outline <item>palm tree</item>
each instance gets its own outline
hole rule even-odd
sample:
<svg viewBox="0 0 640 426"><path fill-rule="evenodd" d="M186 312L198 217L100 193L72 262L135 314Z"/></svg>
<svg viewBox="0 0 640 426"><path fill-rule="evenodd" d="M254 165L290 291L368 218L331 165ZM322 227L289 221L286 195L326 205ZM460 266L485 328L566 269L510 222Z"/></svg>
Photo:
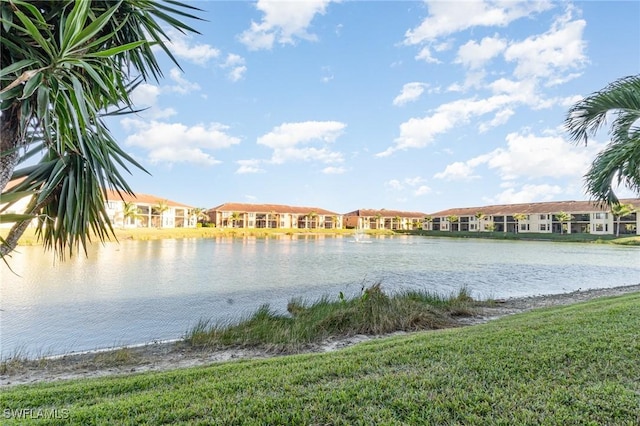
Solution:
<svg viewBox="0 0 640 426"><path fill-rule="evenodd" d="M401 229L401 222L402 218L400 216L396 216L395 215L394 220L396 224L396 229L399 230ZM392 227L393 229L393 226Z"/></svg>
<svg viewBox="0 0 640 426"><path fill-rule="evenodd" d="M0 240L0 257L10 254L33 217L41 217L36 232L46 249L52 249L62 258L67 250L70 255L81 246L85 249L92 236L105 240L114 234L104 203L104 195L108 187L132 195L132 191L122 174L132 167L143 168L120 147L103 121L105 115L134 113L131 97L132 90L139 84L150 79L157 80L163 75L154 52L163 51L178 66L167 45L167 29L189 32L197 32L178 19L199 19L191 13L200 9L174 1L128 0L115 2L108 0L83 1L79 0L41 1L10 0L0 2L2 25L0 88L0 108L2 115L0 130L0 192L3 200L27 196L31 198L21 219L13 225L6 238ZM23 178L18 184L8 188L9 181Z"/></svg>
<svg viewBox="0 0 640 426"><path fill-rule="evenodd" d="M191 208L189 212L190 216L195 218L196 219L196 223L202 223L208 221L209 217L206 213L206 209L204 208Z"/></svg>
<svg viewBox="0 0 640 426"><path fill-rule="evenodd" d="M612 187L614 181L618 184L622 183L640 194L640 127L637 123L640 118L640 74L618 79L601 90L590 95L575 104L568 112L564 123L574 143L588 142L588 136L595 136L600 128L606 123L607 117L613 117L610 129L610 140L606 147L597 155L585 177L585 185L588 193L603 204L613 205L619 202Z"/></svg>
<svg viewBox="0 0 640 426"><path fill-rule="evenodd" d="M453 231L453 224L459 221L459 217L456 215L449 215L446 217L449 223L451 223L451 229L449 230Z"/></svg>
<svg viewBox="0 0 640 426"><path fill-rule="evenodd" d="M241 218L241 216L239 212L233 212L230 217L231 218L232 226L233 227L235 228L237 223Z"/></svg>
<svg viewBox="0 0 640 426"><path fill-rule="evenodd" d="M425 223L429 224L433 222L433 217L429 215L427 216L425 216L423 220L423 226ZM427 229L430 230L432 229Z"/></svg>
<svg viewBox="0 0 640 426"><path fill-rule="evenodd" d="M519 233L520 222L525 220L527 219L527 215L522 213L515 213L517 214L513 214L513 217L516 221L516 233Z"/></svg>
<svg viewBox="0 0 640 426"><path fill-rule="evenodd" d="M154 206L152 207L152 211L156 214L160 214L160 226L158 227L162 228L164 224L164 213L169 210L168 201L166 200L158 200Z"/></svg>
<svg viewBox="0 0 640 426"><path fill-rule="evenodd" d="M573 219L572 215L563 211L562 211L555 215L556 221L560 222L560 226L561 234L562 234L564 230L564 226L563 226L565 222L569 222Z"/></svg>
<svg viewBox="0 0 640 426"><path fill-rule="evenodd" d="M620 225L620 221L621 217L626 216L630 214L635 212L635 207L631 204L624 204L618 203L611 206L611 211L612 215L616 218L616 236L619 237Z"/></svg>
<svg viewBox="0 0 640 426"><path fill-rule="evenodd" d="M138 214L138 208L136 204L132 202L124 202L123 211L123 229L125 226L126 219L131 218L135 220Z"/></svg>
<svg viewBox="0 0 640 426"><path fill-rule="evenodd" d="M486 217L486 215L484 213L480 212L476 212L475 217L478 223L477 228L477 232L480 232L481 228L481 223Z"/></svg>
<svg viewBox="0 0 640 426"><path fill-rule="evenodd" d="M318 215L316 212L312 211L307 215L307 219L311 221L312 228L318 227L315 225ZM307 221L307 228L309 227L309 223Z"/></svg>

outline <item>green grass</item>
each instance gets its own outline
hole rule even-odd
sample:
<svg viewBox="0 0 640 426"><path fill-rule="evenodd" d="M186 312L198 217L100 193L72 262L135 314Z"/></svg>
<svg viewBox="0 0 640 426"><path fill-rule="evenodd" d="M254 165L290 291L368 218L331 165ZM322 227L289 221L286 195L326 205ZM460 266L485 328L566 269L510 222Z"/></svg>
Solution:
<svg viewBox="0 0 640 426"><path fill-rule="evenodd" d="M520 240L525 241L529 240L538 241L570 242L608 243L630 245L640 245L640 236L617 237L614 235L597 235L585 233L562 234L552 233L515 233L493 232L480 232L462 231L458 232L440 231L428 231L416 230L414 231L397 231L401 234L435 237L466 238L496 239L503 240Z"/></svg>
<svg viewBox="0 0 640 426"><path fill-rule="evenodd" d="M455 317L473 315L475 304L467 288L462 288L456 293L446 296L424 292L405 292L389 296L381 290L380 283L363 289L360 296L348 299L341 294L338 300L330 300L327 296L310 304L300 300L290 300L287 309L290 315L282 315L272 312L267 304L250 317L236 324L228 325L211 325L203 320L187 333L185 341L192 346L201 347L257 347L278 352L295 353L311 344L320 342L330 338L353 336L359 334L376 335L402 331L433 330L457 325Z"/></svg>
<svg viewBox="0 0 640 426"><path fill-rule="evenodd" d="M167 372L16 387L0 393L0 406L4 410L68 410L70 424L205 424L228 425L240 424L271 425L329 424L334 425L406 424L469 425L638 425L640 417L640 293L561 307L545 309L507 317L482 325L411 334L368 342L334 353L298 355L261 360L233 362ZM65 424L59 420L43 420L35 424ZM18 420L5 418L3 424L17 424Z"/></svg>

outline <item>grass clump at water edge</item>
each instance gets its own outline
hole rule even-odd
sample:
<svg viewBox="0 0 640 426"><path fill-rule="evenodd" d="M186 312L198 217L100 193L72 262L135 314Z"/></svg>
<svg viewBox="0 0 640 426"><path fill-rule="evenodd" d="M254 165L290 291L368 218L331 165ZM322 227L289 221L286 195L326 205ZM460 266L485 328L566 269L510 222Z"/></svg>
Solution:
<svg viewBox="0 0 640 426"><path fill-rule="evenodd" d="M360 334L369 335L379 335L402 331L431 330L458 326L457 317L475 315L475 302L465 286L456 293L446 296L424 291L407 291L392 295L385 293L379 283L367 288L363 288L359 296L348 299L341 293L337 300L332 300L326 296L310 304L298 299L292 299L287 306L288 315L275 312L267 305L263 305L252 315L238 323L229 325L212 324L208 321L202 320L187 333L185 341L194 347L257 347L278 352L295 352L310 345L319 343L330 338L348 337Z"/></svg>

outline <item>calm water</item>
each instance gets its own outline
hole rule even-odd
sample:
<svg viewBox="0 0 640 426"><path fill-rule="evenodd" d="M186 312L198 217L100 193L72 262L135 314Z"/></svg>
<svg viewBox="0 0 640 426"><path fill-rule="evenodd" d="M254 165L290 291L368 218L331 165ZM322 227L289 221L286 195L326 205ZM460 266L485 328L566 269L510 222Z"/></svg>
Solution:
<svg viewBox="0 0 640 426"><path fill-rule="evenodd" d="M280 239L199 239L148 241L130 241L93 247L88 258L80 257L61 263L42 253L42 247L21 247L10 263L19 276L12 275L4 265L0 265L0 353L4 358L19 352L32 356L48 355L179 338L201 318L222 322L234 321L249 314L262 304L269 303L273 309L285 312L288 299L297 297L312 301L323 295L336 296L341 291L351 295L358 294L362 286L381 282L385 290L426 289L449 294L466 285L477 298L519 296L565 292L581 289L640 284L640 248L607 245L443 239L416 237L370 238L366 244L356 243L352 238L288 237Z"/></svg>

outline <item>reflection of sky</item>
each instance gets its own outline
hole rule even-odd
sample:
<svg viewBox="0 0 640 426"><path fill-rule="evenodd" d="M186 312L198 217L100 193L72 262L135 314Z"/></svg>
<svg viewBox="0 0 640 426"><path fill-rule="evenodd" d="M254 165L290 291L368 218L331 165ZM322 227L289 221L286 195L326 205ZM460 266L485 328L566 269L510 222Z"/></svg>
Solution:
<svg viewBox="0 0 640 426"><path fill-rule="evenodd" d="M362 286L380 282L387 291L402 289L422 289L448 294L466 285L478 298L520 296L640 283L640 252L637 248L599 245L440 239L428 239L417 237L372 238L372 244L355 244L351 238L286 238L279 239L198 239L143 241L129 241L90 248L88 259L83 256L54 263L52 256L42 255L42 247L24 247L10 261L21 278L2 268L0 291L0 341L4 356L21 344L32 352L41 350L57 352L178 338L201 318L210 318L215 321L231 321L250 314L263 303L269 303L274 310L284 312L288 300L297 297L312 301L324 295L337 297L337 293L357 294Z"/></svg>

